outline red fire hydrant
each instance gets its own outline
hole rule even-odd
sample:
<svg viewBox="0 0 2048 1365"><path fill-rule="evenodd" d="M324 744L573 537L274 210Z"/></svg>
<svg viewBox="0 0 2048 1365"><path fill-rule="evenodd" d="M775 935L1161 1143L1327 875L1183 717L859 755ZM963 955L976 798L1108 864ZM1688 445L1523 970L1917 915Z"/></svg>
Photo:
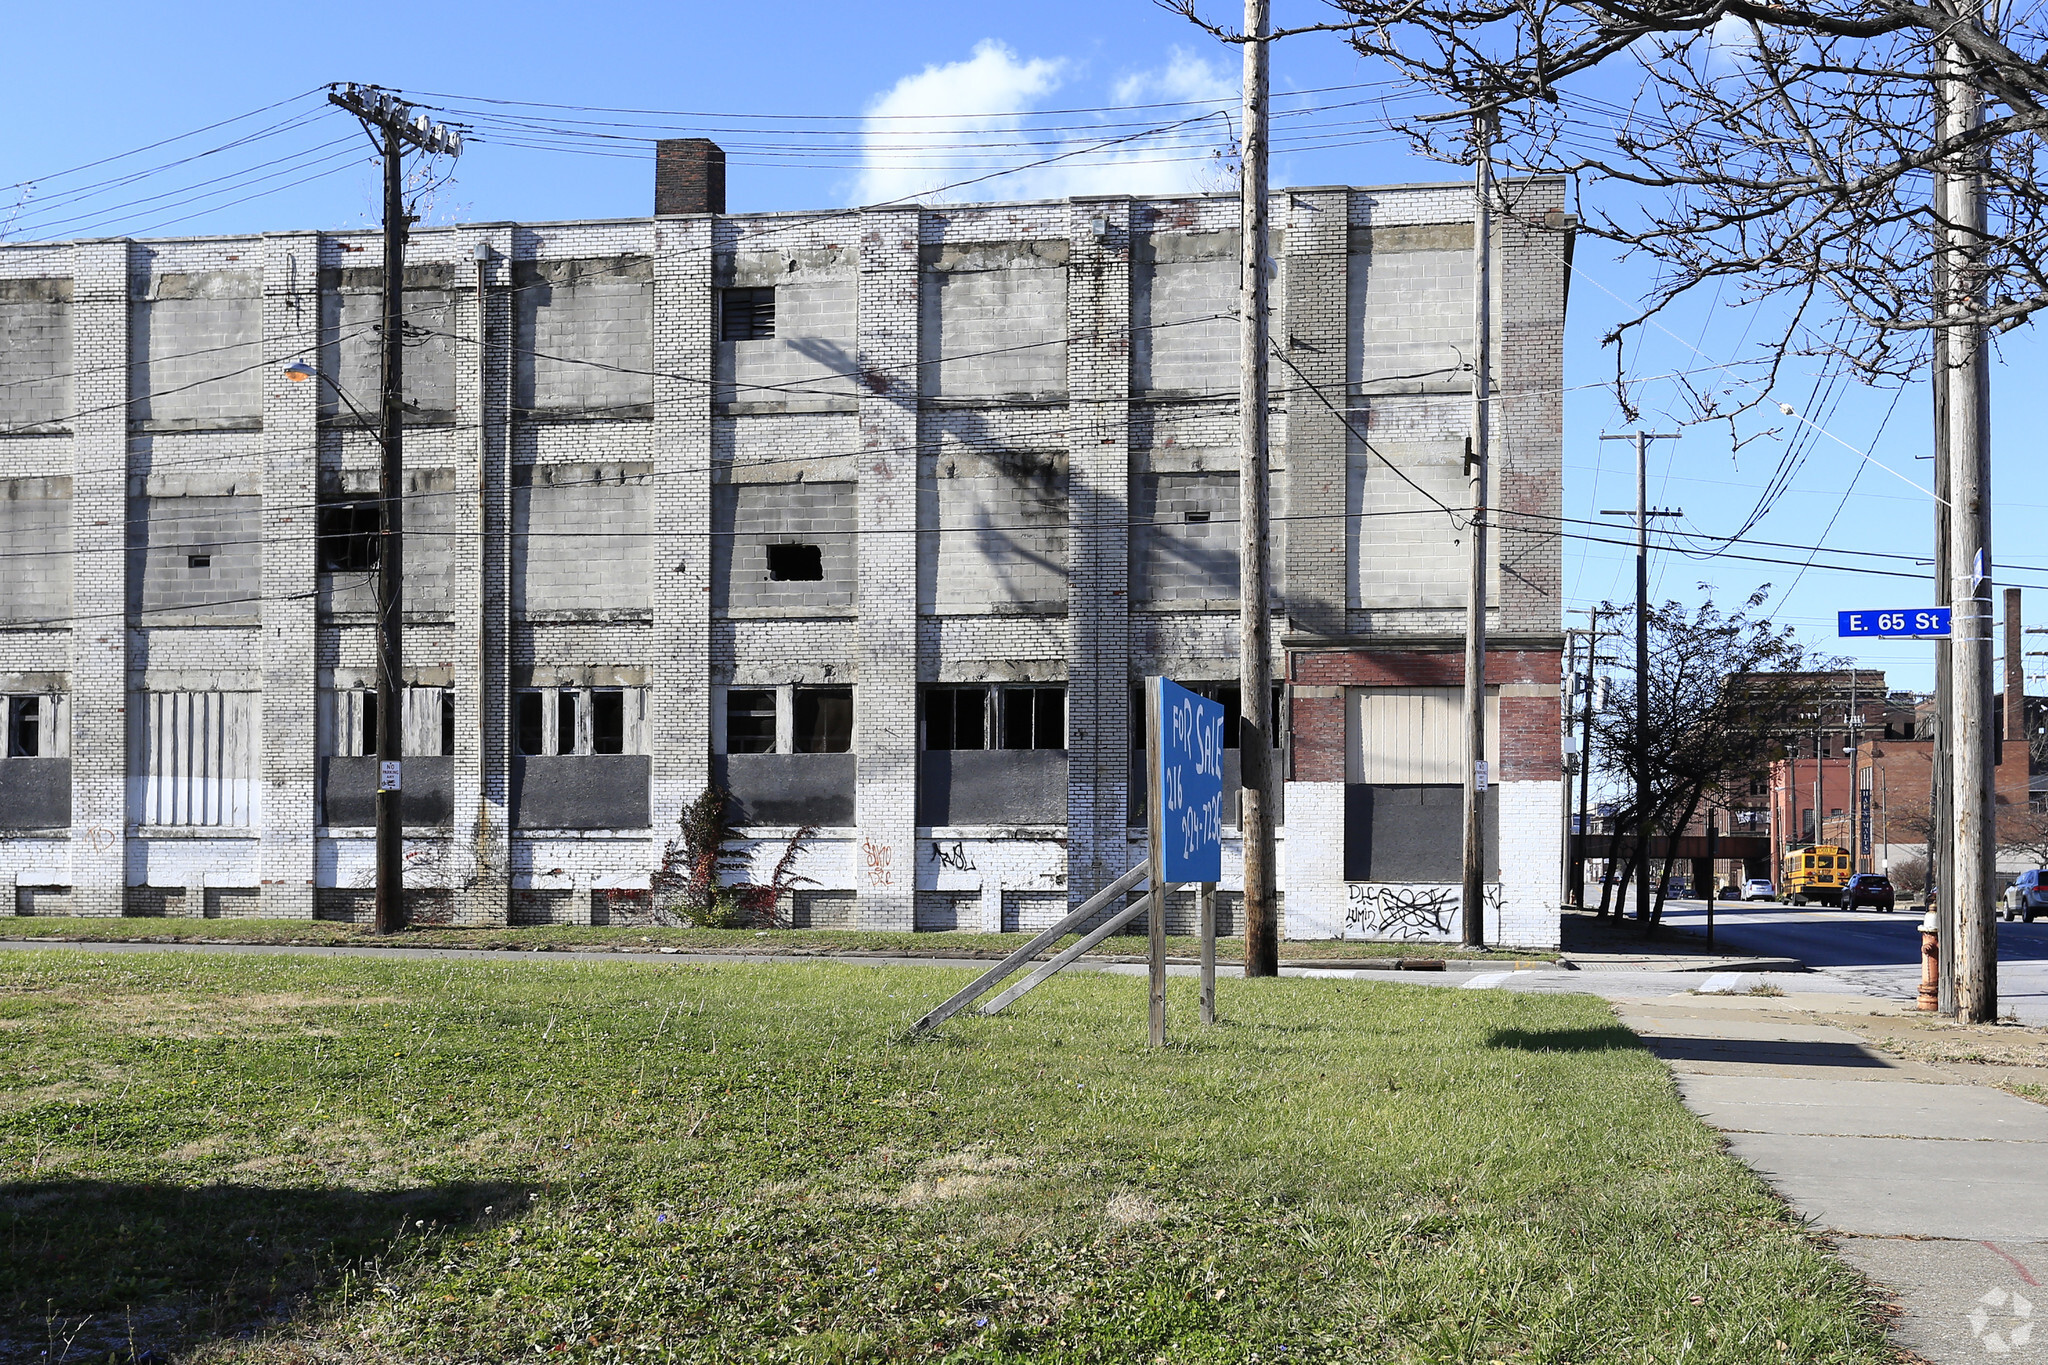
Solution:
<svg viewBox="0 0 2048 1365"><path fill-rule="evenodd" d="M1939 944L1936 914L1930 909L1921 922L1921 947L1923 963L1923 974L1918 993L1918 1011L1933 1012L1939 1009Z"/></svg>

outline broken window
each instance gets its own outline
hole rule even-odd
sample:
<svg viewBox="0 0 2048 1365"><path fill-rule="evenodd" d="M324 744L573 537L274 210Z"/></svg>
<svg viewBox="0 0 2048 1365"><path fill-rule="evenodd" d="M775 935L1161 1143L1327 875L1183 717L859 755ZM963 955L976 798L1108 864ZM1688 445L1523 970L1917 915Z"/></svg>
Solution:
<svg viewBox="0 0 2048 1365"><path fill-rule="evenodd" d="M976 750L989 748L986 723L989 689L982 687L935 688L926 692L926 749L931 750Z"/></svg>
<svg viewBox="0 0 2048 1365"><path fill-rule="evenodd" d="M570 755L578 752L578 713L577 694L570 691L560 691L556 699L556 742L555 753L559 755Z"/></svg>
<svg viewBox="0 0 2048 1365"><path fill-rule="evenodd" d="M772 339L775 335L775 291L773 287L727 288L720 292L720 340L727 342Z"/></svg>
<svg viewBox="0 0 2048 1365"><path fill-rule="evenodd" d="M1065 691L1063 687L1003 687L1001 691L1001 709L1003 725L1003 749L1065 749L1066 742Z"/></svg>
<svg viewBox="0 0 2048 1365"><path fill-rule="evenodd" d="M625 730L625 697L622 691L612 689L592 691L591 696L591 752L595 754L620 754L624 752Z"/></svg>
<svg viewBox="0 0 2048 1365"><path fill-rule="evenodd" d="M771 544L765 547L769 579L776 581L823 581L823 572L820 546L812 544Z"/></svg>
<svg viewBox="0 0 2048 1365"><path fill-rule="evenodd" d="M926 750L1031 749L1061 750L1066 747L1065 687L1058 685L1010 685L934 688L927 691L925 701L925 746Z"/></svg>
<svg viewBox="0 0 2048 1365"><path fill-rule="evenodd" d="M645 691L639 688L609 688L545 687L519 690L516 701L515 718L518 751L523 757L637 754L645 752Z"/></svg>
<svg viewBox="0 0 2048 1365"><path fill-rule="evenodd" d="M1239 684L1218 682L1186 682L1179 684L1199 696L1219 702L1224 708L1223 741L1226 751L1240 748L1241 692ZM1146 745L1145 723L1145 695L1142 687L1134 687L1132 691L1131 732L1132 746L1135 751L1143 751ZM1275 683L1269 715L1269 742L1277 746L1281 739L1282 686Z"/></svg>
<svg viewBox="0 0 2048 1365"><path fill-rule="evenodd" d="M852 750L853 708L851 688L797 688L794 693L793 750L800 753L843 753Z"/></svg>
<svg viewBox="0 0 2048 1365"><path fill-rule="evenodd" d="M9 757L36 757L42 754L41 714L43 698L36 696L7 698L7 753Z"/></svg>
<svg viewBox="0 0 2048 1365"><path fill-rule="evenodd" d="M731 690L726 693L726 753L775 753L777 745L777 725L776 692L765 690Z"/></svg>
<svg viewBox="0 0 2048 1365"><path fill-rule="evenodd" d="M456 731L452 688L430 687L405 687L401 699L401 754L405 756L452 756L455 751ZM334 752L343 756L370 756L380 752L379 693L369 688L338 690L334 695Z"/></svg>
<svg viewBox="0 0 2048 1365"><path fill-rule="evenodd" d="M379 505L374 502L328 504L320 508L318 516L319 569L324 572L347 572L374 569L378 563L382 521Z"/></svg>
<svg viewBox="0 0 2048 1365"><path fill-rule="evenodd" d="M525 756L538 756L545 752L544 694L536 689L519 692L517 702L517 725L519 753Z"/></svg>

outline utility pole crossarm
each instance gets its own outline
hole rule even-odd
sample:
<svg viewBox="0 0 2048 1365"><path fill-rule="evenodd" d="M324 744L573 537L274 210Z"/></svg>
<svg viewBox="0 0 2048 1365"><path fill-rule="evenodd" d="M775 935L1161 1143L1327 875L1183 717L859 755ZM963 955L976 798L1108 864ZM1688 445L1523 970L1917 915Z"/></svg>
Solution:
<svg viewBox="0 0 2048 1365"><path fill-rule="evenodd" d="M328 89L329 102L355 115L366 124L377 128L427 154L459 156L463 148L460 130L434 121L378 86L359 86L352 82Z"/></svg>

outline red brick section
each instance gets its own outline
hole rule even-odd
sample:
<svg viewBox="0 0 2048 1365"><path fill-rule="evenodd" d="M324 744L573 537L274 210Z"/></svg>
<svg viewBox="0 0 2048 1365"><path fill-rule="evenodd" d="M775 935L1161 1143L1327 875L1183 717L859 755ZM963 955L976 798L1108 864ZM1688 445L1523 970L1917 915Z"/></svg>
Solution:
<svg viewBox="0 0 2048 1365"><path fill-rule="evenodd" d="M1306 697L1297 693L1292 700L1292 734L1293 778L1300 781L1341 782L1347 775L1345 698L1341 693L1328 697Z"/></svg>
<svg viewBox="0 0 2048 1365"><path fill-rule="evenodd" d="M656 141L655 216L725 212L725 152L707 138L660 139Z"/></svg>
<svg viewBox="0 0 2048 1365"><path fill-rule="evenodd" d="M1289 656L1290 680L1299 688L1375 686L1461 686L1463 681L1463 654L1451 652L1381 652L1303 651ZM1555 693L1540 697L1504 697L1500 704L1500 781L1556 780L1561 774L1559 700ZM1304 695L1299 689L1292 698L1292 777L1299 781L1342 782L1347 772L1345 696ZM1506 651L1488 654L1487 677L1490 684L1534 684L1555 688L1559 683L1561 656L1553 651Z"/></svg>
<svg viewBox="0 0 2048 1365"><path fill-rule="evenodd" d="M1463 683L1463 656L1461 652L1303 651L1289 655L1290 681L1302 685L1369 686L1457 686ZM1485 672L1489 684L1535 683L1556 686L1560 681L1561 655L1556 651L1490 651Z"/></svg>
<svg viewBox="0 0 2048 1365"><path fill-rule="evenodd" d="M1561 775L1560 700L1555 696L1541 697L1503 697L1500 702L1500 781L1554 781Z"/></svg>

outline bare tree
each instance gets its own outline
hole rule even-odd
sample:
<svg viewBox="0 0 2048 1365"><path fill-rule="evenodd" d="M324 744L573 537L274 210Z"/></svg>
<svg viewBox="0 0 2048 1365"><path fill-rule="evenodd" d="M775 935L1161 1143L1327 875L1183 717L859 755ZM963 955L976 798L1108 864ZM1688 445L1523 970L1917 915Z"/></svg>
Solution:
<svg viewBox="0 0 2048 1365"><path fill-rule="evenodd" d="M1722 285L1735 301L1780 304L1756 362L1773 375L1787 354L1839 355L1870 377L1904 378L1924 371L1942 308L1937 266L1945 224L1931 201L1931 172L1942 164L1981 175L1988 219L1968 277L1955 280L1947 322L2014 327L2048 304L2048 263L2036 248L2048 227L2048 17L2041 6L2006 7L2002 18L1955 0L1817 0L1794 6L1743 0L1331 0L1333 19L1277 33L1333 32L1439 98L1440 113L1390 118L1427 156L1468 160L1469 113L1493 111L1501 129L1493 153L1503 169L1576 176L1582 190L1584 230L1651 259L1659 269L1639 312L1608 336L1612 342L1694 289ZM1985 100L1981 122L1945 138L1935 132L1945 78L1975 88ZM1695 420L1730 416L1763 400L1770 385L1757 382L1732 401L1701 383L1689 395ZM1620 104L1584 92L1601 69L1635 90ZM1227 42L1242 37L1202 17L1200 0L1160 0ZM1512 184L1504 181L1499 213L1516 214Z"/></svg>
<svg viewBox="0 0 2048 1365"><path fill-rule="evenodd" d="M1617 812L1616 843L1623 865L1622 888L1635 876L1657 876L1653 921L1660 919L1673 860L1668 847L1661 870L1653 868L1654 833L1680 835L1704 806L1719 806L1743 796L1781 752L1780 737L1818 705L1823 684L1812 657L1787 628L1778 628L1761 612L1769 589L1760 587L1735 612L1724 614L1708 599L1691 608L1671 601L1651 610L1646 723L1641 731L1650 775L1648 791ZM1619 672L1629 683L1612 689L1615 700L1594 722L1594 747L1604 775L1623 784L1632 782L1638 746L1632 659Z"/></svg>

